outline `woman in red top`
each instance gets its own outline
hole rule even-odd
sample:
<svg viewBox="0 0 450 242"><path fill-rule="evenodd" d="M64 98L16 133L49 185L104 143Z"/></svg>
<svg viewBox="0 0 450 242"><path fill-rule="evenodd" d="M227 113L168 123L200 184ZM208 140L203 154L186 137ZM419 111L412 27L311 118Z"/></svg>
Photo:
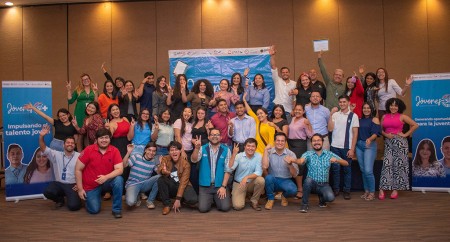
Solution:
<svg viewBox="0 0 450 242"><path fill-rule="evenodd" d="M364 101L364 89L362 85L360 80L355 75L351 77L348 77L346 83L345 94L350 97L350 110L351 110L361 118L362 116L362 108Z"/></svg>
<svg viewBox="0 0 450 242"><path fill-rule="evenodd" d="M111 104L108 109L108 115L109 121L106 122L105 127L111 131L112 135L111 141L111 145L115 146L120 152L122 159L126 155L127 151L127 146L130 142L132 138L133 133L131 127L134 128L135 122L132 118L131 125L126 117L122 117L121 114L120 109L118 104Z"/></svg>

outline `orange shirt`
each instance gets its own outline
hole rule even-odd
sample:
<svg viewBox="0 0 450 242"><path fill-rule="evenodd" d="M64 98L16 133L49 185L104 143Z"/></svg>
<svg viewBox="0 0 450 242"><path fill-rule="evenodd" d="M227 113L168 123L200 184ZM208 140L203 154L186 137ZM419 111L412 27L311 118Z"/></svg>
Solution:
<svg viewBox="0 0 450 242"><path fill-rule="evenodd" d="M119 104L117 96L115 99L112 99L108 97L108 96L103 93L101 94L100 94L98 98L98 102L100 107L100 110L102 118L107 118L107 114L109 106L112 104Z"/></svg>

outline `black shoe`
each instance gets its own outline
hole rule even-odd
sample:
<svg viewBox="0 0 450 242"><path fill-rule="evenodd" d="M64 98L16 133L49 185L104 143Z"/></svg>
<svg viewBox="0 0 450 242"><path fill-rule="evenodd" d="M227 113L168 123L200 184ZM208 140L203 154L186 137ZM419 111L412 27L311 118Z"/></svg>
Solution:
<svg viewBox="0 0 450 242"><path fill-rule="evenodd" d="M112 215L115 217L113 218L119 219L117 218L122 218L122 216L121 212L112 212Z"/></svg>
<svg viewBox="0 0 450 242"><path fill-rule="evenodd" d="M64 202L56 202L55 205L55 209L58 209L64 206Z"/></svg>
<svg viewBox="0 0 450 242"><path fill-rule="evenodd" d="M326 202L319 202L319 205L317 205L321 208L326 208L327 206Z"/></svg>
<svg viewBox="0 0 450 242"><path fill-rule="evenodd" d="M309 208L307 204L302 204L302 205L299 211L302 213L307 213Z"/></svg>
<svg viewBox="0 0 450 242"><path fill-rule="evenodd" d="M344 192L344 199L346 200L350 200L351 198L350 192Z"/></svg>
<svg viewBox="0 0 450 242"><path fill-rule="evenodd" d="M335 197L338 197L340 193L338 189L337 191L333 191Z"/></svg>

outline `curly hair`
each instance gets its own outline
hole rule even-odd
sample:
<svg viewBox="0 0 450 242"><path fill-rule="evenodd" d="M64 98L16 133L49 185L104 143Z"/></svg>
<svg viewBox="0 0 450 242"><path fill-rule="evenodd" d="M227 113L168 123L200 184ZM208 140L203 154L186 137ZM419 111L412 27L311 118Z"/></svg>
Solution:
<svg viewBox="0 0 450 242"><path fill-rule="evenodd" d="M211 98L212 97L214 96L214 88L209 80L205 79L200 79L198 80L197 80L191 90L191 92L193 92L196 94L200 93L200 89L199 87L201 83L204 83L206 86L205 95Z"/></svg>

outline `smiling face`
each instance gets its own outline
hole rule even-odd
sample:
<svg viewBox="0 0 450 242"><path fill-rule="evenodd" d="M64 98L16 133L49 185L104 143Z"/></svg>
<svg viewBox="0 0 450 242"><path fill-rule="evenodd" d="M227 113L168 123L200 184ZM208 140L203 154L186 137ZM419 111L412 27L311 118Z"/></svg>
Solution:
<svg viewBox="0 0 450 242"><path fill-rule="evenodd" d="M133 84L130 82L128 82L125 84L125 88L127 92L133 92L134 90Z"/></svg>
<svg viewBox="0 0 450 242"><path fill-rule="evenodd" d="M264 80L263 79L261 75L256 75L254 79L254 86L259 87L261 87Z"/></svg>
<svg viewBox="0 0 450 242"><path fill-rule="evenodd" d="M311 93L311 95L310 100L312 105L319 105L322 100L321 96L319 92L315 92L315 91Z"/></svg>
<svg viewBox="0 0 450 242"><path fill-rule="evenodd" d="M227 113L228 111L228 107L226 101L220 101L217 107L218 111L218 112L223 113Z"/></svg>
<svg viewBox="0 0 450 242"><path fill-rule="evenodd" d="M74 151L75 147L75 140L71 138L67 138L64 142L64 150L70 153Z"/></svg>
<svg viewBox="0 0 450 242"><path fill-rule="evenodd" d="M107 82L105 85L106 92L110 94L112 94L114 89L114 87L112 83L111 82Z"/></svg>
<svg viewBox="0 0 450 242"><path fill-rule="evenodd" d="M348 108L349 102L346 98L342 98L340 99L339 100L339 108L342 110L340 111L346 112Z"/></svg>
<svg viewBox="0 0 450 242"><path fill-rule="evenodd" d="M378 69L376 74L379 80L384 80L386 75L384 70L382 69Z"/></svg>
<svg viewBox="0 0 450 242"><path fill-rule="evenodd" d="M97 144L100 149L105 149L109 146L110 142L110 137L107 135L103 135L105 136L98 137L97 140Z"/></svg>
<svg viewBox="0 0 450 242"><path fill-rule="evenodd" d="M161 89L165 87L166 85L166 78L162 78L160 82L159 81L159 86Z"/></svg>
<svg viewBox="0 0 450 242"><path fill-rule="evenodd" d="M281 71L281 78L286 81L287 80L289 80L290 76L290 72L287 68L283 68Z"/></svg>
<svg viewBox="0 0 450 242"><path fill-rule="evenodd" d="M355 87L355 84L353 83L351 78L348 78L347 81L347 87L350 91L351 90Z"/></svg>
<svg viewBox="0 0 450 242"><path fill-rule="evenodd" d="M114 118L120 118L120 110L118 106L113 106L110 111L111 117Z"/></svg>
<svg viewBox="0 0 450 242"><path fill-rule="evenodd" d="M45 156L41 150L39 150L36 155L36 163L38 168L47 168L48 158L46 154Z"/></svg>
<svg viewBox="0 0 450 242"><path fill-rule="evenodd" d="M273 112L275 117L276 118L278 119L282 117L283 113L284 114L282 109L280 107L276 107Z"/></svg>
<svg viewBox="0 0 450 242"><path fill-rule="evenodd" d="M65 123L69 121L69 115L63 112L60 112L57 114L59 119L62 123Z"/></svg>
<svg viewBox="0 0 450 242"><path fill-rule="evenodd" d="M284 149L286 144L286 140L285 136L281 135L277 135L275 141L275 148L278 150L282 150Z"/></svg>
<svg viewBox="0 0 450 242"><path fill-rule="evenodd" d="M170 114L169 110L166 110L166 111L162 113L161 117L164 122L168 122L170 119Z"/></svg>
<svg viewBox="0 0 450 242"><path fill-rule="evenodd" d="M334 82L339 83L341 83L343 78L344 73L343 70L340 69L336 69L333 76Z"/></svg>
<svg viewBox="0 0 450 242"><path fill-rule="evenodd" d="M251 156L250 157L254 155L257 147L255 143L250 143L250 142L245 145L244 150L247 156Z"/></svg>
<svg viewBox="0 0 450 242"><path fill-rule="evenodd" d="M311 82L309 78L306 76L302 76L301 79L301 84L303 88L307 88L309 87Z"/></svg>
<svg viewBox="0 0 450 242"><path fill-rule="evenodd" d="M120 89L121 88L125 85L124 84L120 79L116 79L115 82L116 87Z"/></svg>
<svg viewBox="0 0 450 242"><path fill-rule="evenodd" d="M174 162L178 162L178 161L180 158L181 154L181 150L177 149L176 147L172 146L169 150L169 154Z"/></svg>
<svg viewBox="0 0 450 242"><path fill-rule="evenodd" d="M267 115L262 109L258 109L256 114L260 122L263 122L267 120Z"/></svg>
<svg viewBox="0 0 450 242"><path fill-rule="evenodd" d="M294 114L296 118L300 118L303 117L304 113L304 110L302 106L300 105L296 105L294 109Z"/></svg>
<svg viewBox="0 0 450 242"><path fill-rule="evenodd" d="M155 79L154 75L150 75L146 77L148 85L149 84L153 84L155 80Z"/></svg>
<svg viewBox="0 0 450 242"><path fill-rule="evenodd" d="M309 75L311 79L312 80L316 80L317 78L317 71L315 69L311 69L308 74L309 74Z"/></svg>
<svg viewBox="0 0 450 242"><path fill-rule="evenodd" d="M369 75L367 75L367 77L365 79L367 85L371 85L375 81L373 77Z"/></svg>
<svg viewBox="0 0 450 242"><path fill-rule="evenodd" d="M450 142L444 142L441 148L441 151L445 159L450 159Z"/></svg>
<svg viewBox="0 0 450 242"><path fill-rule="evenodd" d="M192 117L192 112L191 108L185 108L183 111L183 118L186 122L187 121Z"/></svg>
<svg viewBox="0 0 450 242"><path fill-rule="evenodd" d="M419 154L422 161L422 162L425 161L429 161L431 154L431 150L428 144L426 143L421 147L423 148L419 150Z"/></svg>
<svg viewBox="0 0 450 242"><path fill-rule="evenodd" d="M96 113L97 111L97 109L95 105L91 103L92 104L88 104L88 106L86 108L86 113L90 116Z"/></svg>
<svg viewBox="0 0 450 242"><path fill-rule="evenodd" d="M144 150L144 155L147 160L150 160L154 158L155 157L157 148L155 147L149 147Z"/></svg>
<svg viewBox="0 0 450 242"><path fill-rule="evenodd" d="M369 103L368 105L367 103L363 105L363 111L362 109L364 117L370 117L372 113L372 108L371 110Z"/></svg>
<svg viewBox="0 0 450 242"><path fill-rule="evenodd" d="M398 107L398 106L395 102L393 103L389 106L389 109L391 114L395 114L397 113L399 108Z"/></svg>
<svg viewBox="0 0 450 242"><path fill-rule="evenodd" d="M83 86L88 87L90 86L91 82L90 77L87 75L85 75L81 77L82 82Z"/></svg>
<svg viewBox="0 0 450 242"><path fill-rule="evenodd" d="M200 93L204 93L206 90L206 84L203 82L202 81L199 85L199 89Z"/></svg>
<svg viewBox="0 0 450 242"><path fill-rule="evenodd" d="M322 138L316 135L317 136L313 136L311 140L312 146L315 151L319 151L323 149L322 148L323 143Z"/></svg>
<svg viewBox="0 0 450 242"><path fill-rule="evenodd" d="M220 86L220 90L223 91L227 91L229 86L229 85L227 80L222 80L219 85Z"/></svg>
<svg viewBox="0 0 450 242"><path fill-rule="evenodd" d="M206 112L202 109L198 109L196 115L198 116L196 116L199 121L204 120L205 120L206 114Z"/></svg>
<svg viewBox="0 0 450 242"><path fill-rule="evenodd" d="M215 129L213 129L212 131L211 129L209 136L209 140L212 145L218 145L220 141L221 135L220 136L220 131Z"/></svg>
<svg viewBox="0 0 450 242"><path fill-rule="evenodd" d="M184 76L180 76L179 78L181 87L182 85L186 85L187 83L187 81L185 77Z"/></svg>
<svg viewBox="0 0 450 242"><path fill-rule="evenodd" d="M150 116L150 112L147 110L143 110L141 114L141 120L145 122L147 122L149 120Z"/></svg>
<svg viewBox="0 0 450 242"><path fill-rule="evenodd" d="M8 153L8 159L12 167L17 167L20 165L23 158L23 153L21 148L17 147L15 148L11 148L9 152Z"/></svg>
<svg viewBox="0 0 450 242"><path fill-rule="evenodd" d="M241 80L240 76L236 74L236 76L235 74L232 78L233 85L240 85L241 81Z"/></svg>
<svg viewBox="0 0 450 242"><path fill-rule="evenodd" d="M237 116L241 116L245 114L246 110L244 105L242 104L237 105L235 107L235 111Z"/></svg>

